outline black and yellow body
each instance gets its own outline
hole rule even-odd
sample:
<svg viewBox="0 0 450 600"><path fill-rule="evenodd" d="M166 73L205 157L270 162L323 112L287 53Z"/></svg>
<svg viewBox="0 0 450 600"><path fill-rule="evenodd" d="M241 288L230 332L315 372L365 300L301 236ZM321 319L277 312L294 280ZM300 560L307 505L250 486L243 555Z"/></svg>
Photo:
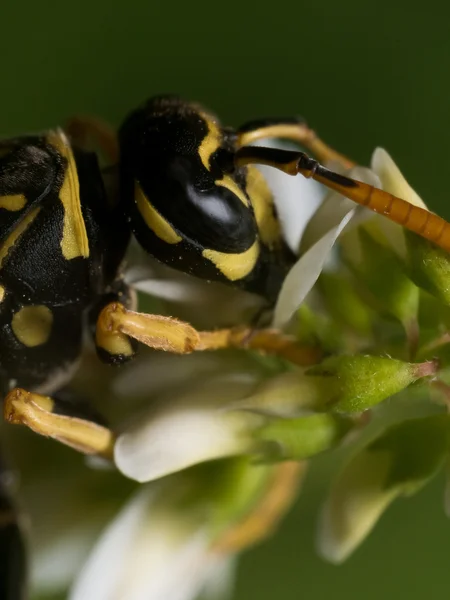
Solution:
<svg viewBox="0 0 450 600"><path fill-rule="evenodd" d="M137 342L156 349L179 353L231 347L248 348L272 353L303 366L317 361L317 352L299 348L295 340L271 329L257 332L251 326L203 333L174 318L130 311L130 292L121 275L121 267L132 232L141 246L160 262L199 278L218 281L263 296L273 306L284 279L295 258L283 240L272 194L254 163L266 163L293 174L300 165L309 177L318 172L323 180L331 179L313 163L302 163L298 153L284 153L248 146L263 137L285 137L310 144L326 159L345 160L314 137L306 126L293 119L258 121L234 130L222 127L216 117L194 104L167 95L150 100L126 119L117 136L94 119L79 118L71 121L70 139L60 130L0 142L0 397L7 422L26 425L37 432L84 452L112 460L115 436L90 409L65 389L77 367L86 333L92 333L100 360L117 365L134 357ZM10 501L3 492L0 470L0 598L4 597L2 584L8 582L8 600L21 600L23 568L19 532ZM85 140L91 135L112 163L114 185L106 193L104 183L110 170L101 172L95 154L86 150ZM333 185L348 189L350 180L335 175Z"/></svg>
<svg viewBox="0 0 450 600"><path fill-rule="evenodd" d="M237 146L237 135L235 131L223 128L216 117L195 104L187 103L176 97L162 96L150 100L128 117L119 132L121 181L121 200L135 235L141 245L156 258L170 266L204 279L221 281L261 295L274 302L288 268L292 265L293 257L283 240L271 193L259 171L254 166L234 167L233 159Z"/></svg>
<svg viewBox="0 0 450 600"><path fill-rule="evenodd" d="M62 131L58 130L41 136L27 137L0 142L0 395L4 396L12 387L21 386L41 391L59 389L70 377L80 355L83 333L90 312L114 286L119 264L123 257L128 240L128 234L122 220L108 202L95 155L73 149Z"/></svg>

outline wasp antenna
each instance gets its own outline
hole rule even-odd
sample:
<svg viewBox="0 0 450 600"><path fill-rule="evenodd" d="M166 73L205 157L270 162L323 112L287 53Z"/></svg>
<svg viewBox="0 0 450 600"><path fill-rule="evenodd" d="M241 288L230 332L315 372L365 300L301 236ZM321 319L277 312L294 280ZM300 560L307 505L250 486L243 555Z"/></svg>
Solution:
<svg viewBox="0 0 450 600"><path fill-rule="evenodd" d="M277 168L291 175L301 174L307 178L311 178L357 203L371 210L384 216L450 252L450 223L437 215L380 189L362 182L339 174L329 170L302 152L298 152L258 147L243 147L235 153L235 163L240 166L247 164L263 164Z"/></svg>

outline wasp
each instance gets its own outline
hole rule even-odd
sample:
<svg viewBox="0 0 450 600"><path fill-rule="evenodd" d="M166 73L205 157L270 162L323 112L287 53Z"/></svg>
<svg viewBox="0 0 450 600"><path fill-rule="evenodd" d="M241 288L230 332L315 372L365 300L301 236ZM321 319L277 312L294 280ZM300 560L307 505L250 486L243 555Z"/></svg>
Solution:
<svg viewBox="0 0 450 600"><path fill-rule="evenodd" d="M437 216L378 189L329 170L303 152L253 146L258 139L283 138L299 143L322 162L337 161L347 170L353 163L327 146L300 118L254 120L236 129L224 127L216 116L202 107L173 96L162 96L150 99L126 118L116 136L109 136L93 119L73 120L66 129L0 141L0 395L4 400L4 415L9 422L25 424L38 433L52 437L83 452L111 457L114 433L91 417L83 403L74 402L63 392L77 368L86 335L92 332L99 359L115 366L133 358L139 342L153 348L182 353L228 346L248 347L277 353L297 363L308 359L295 342L272 330L251 331L247 329L200 332L177 319L135 312L132 293L123 279L123 263L131 235L155 259L198 278L217 281L260 295L273 305L284 279L296 258L283 241L272 194L256 165L266 164L289 174L311 177L328 187L450 250L450 225ZM108 194L96 153L87 151L83 139L87 134L96 138L116 165L118 184L114 192Z"/></svg>

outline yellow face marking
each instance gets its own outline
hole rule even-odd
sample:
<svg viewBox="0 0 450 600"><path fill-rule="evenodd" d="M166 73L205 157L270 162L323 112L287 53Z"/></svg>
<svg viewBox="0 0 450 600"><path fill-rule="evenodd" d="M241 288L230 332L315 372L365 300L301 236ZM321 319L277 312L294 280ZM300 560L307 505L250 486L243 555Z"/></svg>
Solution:
<svg viewBox="0 0 450 600"><path fill-rule="evenodd" d="M2 303L5 297L6 293L5 287L0 285L0 303Z"/></svg>
<svg viewBox="0 0 450 600"><path fill-rule="evenodd" d="M208 129L208 133L202 141L198 150L199 155L203 164L208 171L210 170L210 159L213 153L220 148L222 139L221 133L219 128L215 121L214 121L204 113L200 113L207 125Z"/></svg>
<svg viewBox="0 0 450 600"><path fill-rule="evenodd" d="M49 133L47 139L60 153L67 161L66 172L59 196L64 208L64 215L63 236L60 244L64 258L68 260L78 257L89 258L89 243L87 235L85 223L82 215L79 184L76 165L73 153L67 139L61 130Z"/></svg>
<svg viewBox="0 0 450 600"><path fill-rule="evenodd" d="M238 185L229 175L225 175L221 180L216 180L215 183L216 185L224 187L229 190L235 195L236 195L243 204L248 207L249 205L248 199L242 190Z"/></svg>
<svg viewBox="0 0 450 600"><path fill-rule="evenodd" d="M9 211L18 211L25 207L26 201L26 197L22 194L18 194L16 195L12 195L0 196L0 208L3 208Z"/></svg>
<svg viewBox="0 0 450 600"><path fill-rule="evenodd" d="M139 184L135 181L135 199L138 209L146 224L157 237L168 244L176 244L182 241L182 239L168 222L156 211L147 198Z"/></svg>
<svg viewBox="0 0 450 600"><path fill-rule="evenodd" d="M208 249L203 250L202 256L214 263L217 268L223 273L228 280L233 281L239 280L247 276L254 268L258 259L259 253L259 243L256 241L249 249L242 253L236 254L232 254L224 253Z"/></svg>
<svg viewBox="0 0 450 600"><path fill-rule="evenodd" d="M249 166L247 178L247 192L253 207L261 239L267 246L271 247L281 240L281 230L280 225L276 217L272 193L267 184L261 172L255 166Z"/></svg>
<svg viewBox="0 0 450 600"><path fill-rule="evenodd" d="M210 159L213 153L220 148L222 140L222 136L218 125L206 115L202 113L201 115L205 121L208 127L208 133L202 141L198 150L202 163L209 172L210 169ZM238 197L245 206L249 205L248 200L245 195L245 194L235 181L229 175L225 175L221 180L216 180L215 184L226 188Z"/></svg>
<svg viewBox="0 0 450 600"><path fill-rule="evenodd" d="M9 252L13 247L22 234L27 230L38 214L40 210L40 207L34 209L18 224L10 235L0 247L0 268L2 267L3 263Z"/></svg>
<svg viewBox="0 0 450 600"><path fill-rule="evenodd" d="M43 305L34 305L30 306L25 306L13 315L11 326L15 336L20 342L29 348L45 344L50 336L53 322L53 317L52 313L48 307Z"/></svg>

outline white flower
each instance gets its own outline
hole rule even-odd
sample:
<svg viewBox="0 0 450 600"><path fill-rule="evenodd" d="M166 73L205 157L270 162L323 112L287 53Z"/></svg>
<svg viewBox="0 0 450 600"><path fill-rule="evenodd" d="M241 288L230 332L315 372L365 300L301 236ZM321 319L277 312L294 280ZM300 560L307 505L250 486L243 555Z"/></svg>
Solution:
<svg viewBox="0 0 450 600"><path fill-rule="evenodd" d="M114 457L116 465L122 473L131 478L141 482L149 481L205 461L246 453L252 446L251 429L259 423L259 418L249 412L244 413L228 409L229 405L246 396L255 384L256 379L249 373L238 373L234 373L207 377L205 383L198 382L195 374L189 375L185 378L182 392L165 394L157 403L119 436L115 444Z"/></svg>
<svg viewBox="0 0 450 600"><path fill-rule="evenodd" d="M323 508L319 525L317 543L320 554L330 562L337 563L343 562L366 537L388 506L398 497L412 495L422 488L439 470L447 460L449 449L449 415L439 414L416 419L410 419L389 427L366 445L360 452L353 456L333 484L330 495Z"/></svg>
<svg viewBox="0 0 450 600"><path fill-rule="evenodd" d="M220 569L227 569L229 558L210 552L210 535L207 526L197 528L195 521L191 524L183 511L175 511L168 508L162 488L158 490L143 489L130 501L101 536L69 595L69 600L168 600L190 600L197 597L206 586L211 585L211 579L220 574Z"/></svg>
<svg viewBox="0 0 450 600"><path fill-rule="evenodd" d="M228 597L233 583L235 556L248 545L254 543L268 534L288 508L296 494L299 480L304 470L301 465L255 466L245 459L231 459L197 467L172 476L141 488L131 499L106 529L96 544L72 587L68 600L193 600L203 593L208 593L217 600Z"/></svg>
<svg viewBox="0 0 450 600"><path fill-rule="evenodd" d="M142 363L142 374L136 378L136 366L116 385L122 386L123 394L133 395L133 390L147 397L164 382L166 394L134 424L127 428L119 435L115 448L115 460L118 468L126 475L143 483L201 462L252 451L252 432L261 423L257 420L258 406L246 411L238 410L239 402L245 405L245 398L251 395L251 387L261 378L261 373L251 372L245 367L234 364L231 368L222 358L200 357L177 357L176 362L162 356L152 369L152 361ZM302 244L303 252L287 276L275 307L273 325L279 328L285 327L313 287L332 252L333 245L356 212L366 218L368 212L336 193L331 191L309 222L305 230ZM357 166L348 174L373 185L389 184L392 191L398 191L394 184L404 181L395 165L385 151L375 150L373 161L377 174ZM283 174L277 183L290 182L289 189L281 190L277 195L279 208L284 199L290 198L287 205L292 214L285 222L295 221L295 210L302 214L302 202L308 203L308 192L302 200L300 192L306 189L302 177L290 178ZM183 275L185 284L192 289L205 283ZM272 394L276 404L276 389L265 396L263 413L271 413L266 400ZM317 206L317 188L313 188L311 196ZM291 244L298 245L298 240L291 231ZM299 404L298 400L288 393L290 403ZM136 390L137 381L146 381ZM270 170L266 173L271 184ZM284 410L275 406L274 412Z"/></svg>
<svg viewBox="0 0 450 600"><path fill-rule="evenodd" d="M367 209L360 207L336 192L330 191L308 223L303 233L300 246L302 255L286 277L275 307L273 325L281 329L286 326L313 286L330 257L334 243L343 232L348 232L341 238L347 242L347 253L356 263L359 253L357 238L351 234L356 232L356 225L369 220L381 230L382 234L403 259L406 255L406 248L401 226L392 222L386 217L378 215ZM409 185L388 153L383 148L377 148L372 155L371 169L357 166L348 171L346 175L379 188L426 209L425 204Z"/></svg>

